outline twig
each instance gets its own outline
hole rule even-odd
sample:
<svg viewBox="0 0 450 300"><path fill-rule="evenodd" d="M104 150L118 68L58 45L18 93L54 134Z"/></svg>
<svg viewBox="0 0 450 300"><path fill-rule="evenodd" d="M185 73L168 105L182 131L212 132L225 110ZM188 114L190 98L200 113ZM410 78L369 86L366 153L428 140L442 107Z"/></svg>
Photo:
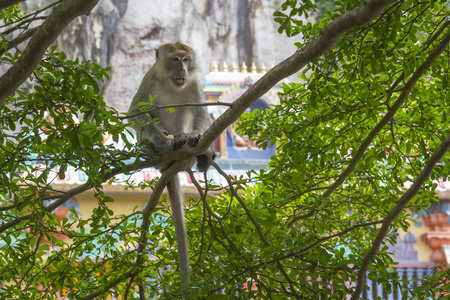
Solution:
<svg viewBox="0 0 450 300"><path fill-rule="evenodd" d="M117 117L122 120L131 118L144 114L160 109L164 109L171 108L180 107L201 106L227 106L232 107L233 104L231 103L215 101L214 102L210 101L211 102L199 103L190 103L180 104L160 105L154 105L150 106L150 108L135 114L123 116L122 116Z"/></svg>
<svg viewBox="0 0 450 300"><path fill-rule="evenodd" d="M203 201L204 208L208 211L208 214L214 218L218 223L221 228L224 237L228 242L234 250L234 251L240 255L243 255L234 242L230 239L223 226L222 220L218 215L214 213L209 205L206 200L206 197L202 197ZM188 169L190 170L187 170L191 177L191 179L196 187L197 187L197 189L201 188L198 182L193 175L192 170ZM205 184L207 184L206 181L206 177L205 180ZM210 221L210 225L212 228L212 225ZM203 234L202 236L202 242L203 240ZM227 250L228 252L228 248L224 248ZM218 239L217 235L216 238Z"/></svg>

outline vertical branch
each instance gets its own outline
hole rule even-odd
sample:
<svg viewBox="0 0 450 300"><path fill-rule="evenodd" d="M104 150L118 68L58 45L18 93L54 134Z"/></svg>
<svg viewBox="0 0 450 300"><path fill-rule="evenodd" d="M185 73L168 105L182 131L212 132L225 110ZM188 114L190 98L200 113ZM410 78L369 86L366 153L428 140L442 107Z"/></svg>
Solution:
<svg viewBox="0 0 450 300"><path fill-rule="evenodd" d="M441 144L429 159L424 168L407 191L401 196L396 205L386 216L383 220L381 227L371 247L365 256L358 272L357 281L357 285L353 294L350 300L358 300L364 286L364 278L369 266L376 255L382 242L388 233L389 231L389 227L402 211L406 205L419 191L423 184L428 178L436 165L450 148L450 136L447 136Z"/></svg>
<svg viewBox="0 0 450 300"><path fill-rule="evenodd" d="M203 204L204 208L204 211L207 211L209 216L208 222L211 228L214 236L218 242L222 244L227 251L227 252L231 253L231 252L220 240L212 226L212 222L211 217L213 217L218 223L221 228L224 237L228 242L234 250L234 251L240 255L241 255L241 253L236 245L229 237L226 232L224 227L223 226L222 220L218 215L214 213L209 205L206 200L206 197L202 197ZM192 171L190 169L190 175L193 182L197 189L201 189L200 185L193 175ZM205 177L205 183L206 181L206 175ZM203 240L203 234L202 236L202 242Z"/></svg>
<svg viewBox="0 0 450 300"><path fill-rule="evenodd" d="M221 175L225 178L228 183L231 192L235 198L236 198L255 227L260 237L260 238L266 246L270 245L270 244L265 237L261 228L261 227L257 221L256 221L248 208L245 203L234 188L234 187L232 183L228 176L217 164L217 163L213 161L212 164Z"/></svg>

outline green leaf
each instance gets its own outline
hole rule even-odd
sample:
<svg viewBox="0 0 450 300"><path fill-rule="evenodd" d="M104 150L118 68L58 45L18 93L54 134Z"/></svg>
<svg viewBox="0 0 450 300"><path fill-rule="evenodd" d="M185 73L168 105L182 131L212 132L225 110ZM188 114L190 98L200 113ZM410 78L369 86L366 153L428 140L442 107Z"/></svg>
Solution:
<svg viewBox="0 0 450 300"><path fill-rule="evenodd" d="M93 88L95 93L99 93L99 88L97 83L95 79L89 74L85 72L84 74L83 72L83 76L87 84Z"/></svg>

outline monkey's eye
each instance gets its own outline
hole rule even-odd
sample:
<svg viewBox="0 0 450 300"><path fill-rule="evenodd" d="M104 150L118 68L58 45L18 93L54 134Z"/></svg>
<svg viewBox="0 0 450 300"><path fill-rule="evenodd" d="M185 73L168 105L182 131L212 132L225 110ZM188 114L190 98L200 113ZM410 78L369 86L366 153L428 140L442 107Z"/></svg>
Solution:
<svg viewBox="0 0 450 300"><path fill-rule="evenodd" d="M173 57L172 60L174 61L178 61L181 60L177 57Z"/></svg>
<svg viewBox="0 0 450 300"><path fill-rule="evenodd" d="M184 62L191 60L187 57L185 57L184 56L183 61L186 61Z"/></svg>

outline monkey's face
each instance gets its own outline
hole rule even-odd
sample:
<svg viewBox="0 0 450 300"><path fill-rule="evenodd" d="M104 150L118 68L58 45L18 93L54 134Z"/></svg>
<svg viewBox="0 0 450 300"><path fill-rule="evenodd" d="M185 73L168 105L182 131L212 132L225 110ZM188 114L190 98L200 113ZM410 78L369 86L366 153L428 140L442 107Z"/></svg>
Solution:
<svg viewBox="0 0 450 300"><path fill-rule="evenodd" d="M172 74L172 79L176 87L183 87L186 83L188 79L191 62L191 57L189 53L183 52L176 52L168 56L166 63L166 65L170 71L170 74Z"/></svg>

